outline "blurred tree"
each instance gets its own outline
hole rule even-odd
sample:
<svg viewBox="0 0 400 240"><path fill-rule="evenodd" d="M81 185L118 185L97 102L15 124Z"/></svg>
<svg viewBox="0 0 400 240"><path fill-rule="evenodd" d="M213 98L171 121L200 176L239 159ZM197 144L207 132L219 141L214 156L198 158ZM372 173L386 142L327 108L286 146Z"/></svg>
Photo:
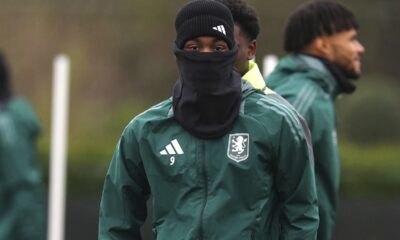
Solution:
<svg viewBox="0 0 400 240"><path fill-rule="evenodd" d="M177 75L172 48L175 35L174 26L174 18L178 8L188 0L169 1L161 0L113 0L33 0L27 1L1 0L0 17L0 46L9 57L17 92L27 96L35 106L43 123L45 132L41 145L44 160L47 159L50 123L52 60L55 55L62 52L70 56L72 65L71 72L70 152L74 167L79 168L86 162L89 167L96 163L109 161L112 149L121 130L133 116L153 103L170 96ZM396 123L399 110L391 109L398 104L398 98L380 95L375 90L387 84L391 86L390 90L396 97L395 87L400 85L398 78L400 71L398 64L400 44L399 12L400 0L345 0L344 3L354 11L361 24L360 37L367 50L363 58L363 68L365 73L360 82L360 89L351 100L343 99L347 106L338 115L339 121L343 121L340 135L357 142L364 142L366 137L371 140L393 141L396 136ZM282 31L287 17L303 0L278 1L248 0L257 10L262 28L258 41L257 62L266 54L283 55L282 44ZM379 75L376 80L377 85L371 86L363 80ZM96 164L103 168L94 175L100 176L104 166ZM382 125L393 127L385 129ZM380 125L372 123L381 121Z"/></svg>
<svg viewBox="0 0 400 240"><path fill-rule="evenodd" d="M386 80L382 77L377 76L370 79L366 79L359 82L357 91L352 98L341 99L339 106L340 135L356 143L365 144L377 144L400 143L400 112L399 108L400 98L400 87L394 81Z"/></svg>

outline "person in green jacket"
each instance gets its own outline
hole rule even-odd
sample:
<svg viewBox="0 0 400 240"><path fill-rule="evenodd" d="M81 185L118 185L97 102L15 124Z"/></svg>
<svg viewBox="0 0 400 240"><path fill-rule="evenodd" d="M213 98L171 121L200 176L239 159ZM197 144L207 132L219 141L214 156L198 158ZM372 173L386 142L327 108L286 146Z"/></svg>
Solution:
<svg viewBox="0 0 400 240"><path fill-rule="evenodd" d="M13 96L11 90L7 67L4 58L0 54L0 240L45 240L45 207L41 175L36 157L35 143L40 131L39 121L30 105L24 99Z"/></svg>
<svg viewBox="0 0 400 240"><path fill-rule="evenodd" d="M219 2L212 0L198 0L187 3L178 13L175 20L176 37L174 51L180 76L174 87L173 96L135 117L124 130L115 150L104 184L100 207L99 240L141 240L140 228L147 217L146 201L152 196L152 219L155 238L159 240L182 240L207 239L218 240L315 239L318 226L318 212L312 149L309 140L310 135L305 122L290 105L277 94L267 94L255 89L233 69L238 49L234 39L234 23L229 9ZM278 208L282 210L279 236L272 236L271 231L274 213Z"/></svg>
<svg viewBox="0 0 400 240"><path fill-rule="evenodd" d="M260 30L258 17L255 9L244 0L217 0L229 8L234 20L234 37L238 48L238 52L235 65L235 69L240 73L243 79L249 81L254 88L263 90L267 94L273 93L266 85L263 77L256 62L254 60L256 55L257 45L257 40Z"/></svg>
<svg viewBox="0 0 400 240"><path fill-rule="evenodd" d="M357 38L358 23L352 12L338 3L327 1L313 1L300 6L289 18L285 31L284 48L290 54L281 60L273 72L265 82L268 86L289 101L306 120L312 134L312 142L314 151L320 220L318 235L319 240L331 240L334 227L339 190L340 168L336 130L336 117L334 102L339 94L346 93L351 93L356 89L352 79L357 79L361 73L361 67L360 56L365 50Z"/></svg>

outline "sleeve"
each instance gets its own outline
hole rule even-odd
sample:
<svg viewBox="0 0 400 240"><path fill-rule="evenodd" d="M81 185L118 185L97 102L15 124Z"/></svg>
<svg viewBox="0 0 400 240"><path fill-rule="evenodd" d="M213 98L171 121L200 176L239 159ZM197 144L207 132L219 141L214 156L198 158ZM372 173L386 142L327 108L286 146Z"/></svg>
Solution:
<svg viewBox="0 0 400 240"><path fill-rule="evenodd" d="M146 202L148 200L150 193L149 187L143 165L140 155L138 143L132 129L127 128L120 139L115 151L109 168L106 176L103 191L100 207L99 226L99 240L141 240L140 228L143 224L146 218L147 213Z"/></svg>
<svg viewBox="0 0 400 240"><path fill-rule="evenodd" d="M278 157L276 179L279 197L282 207L279 219L280 225L280 240L306 240L316 239L317 232L319 221L315 178L313 158L310 133L306 123L300 115L292 113L297 116L287 117L283 120L281 128L280 141L278 149Z"/></svg>
<svg viewBox="0 0 400 240"><path fill-rule="evenodd" d="M23 175L20 169L16 168L20 165L17 164L19 159L16 156L16 146L18 145L17 136L15 130L14 122L12 120L6 113L0 114L0 144L1 176L0 176L3 185L3 189L8 189L7 185L9 186L18 179L18 175Z"/></svg>
<svg viewBox="0 0 400 240"><path fill-rule="evenodd" d="M44 201L44 194L42 190L43 189L33 188L30 189L19 189L14 192L11 196L9 208L13 210L11 210L6 218L6 222L8 222L14 228L10 228L10 236L12 236L12 239L25 239L38 240L45 239L46 233L46 217L45 215L46 211Z"/></svg>
<svg viewBox="0 0 400 240"><path fill-rule="evenodd" d="M32 169L28 160L30 153L24 153L21 149L23 145L29 145L25 136L18 136L13 120L5 114L0 116L0 206L2 214L0 221L0 226L5 226L0 234L0 239L9 239L11 235L16 239L42 239L45 235L45 213L44 194L40 184L34 181L30 181L30 176L35 174L35 169Z"/></svg>
<svg viewBox="0 0 400 240"><path fill-rule="evenodd" d="M340 180L340 164L336 133L336 127L333 105L326 101L324 102L318 101L311 107L305 116L306 119L312 134L314 154L319 209L319 216L320 220L318 232L318 236L324 239L328 239L332 236L336 217L336 208L338 200Z"/></svg>

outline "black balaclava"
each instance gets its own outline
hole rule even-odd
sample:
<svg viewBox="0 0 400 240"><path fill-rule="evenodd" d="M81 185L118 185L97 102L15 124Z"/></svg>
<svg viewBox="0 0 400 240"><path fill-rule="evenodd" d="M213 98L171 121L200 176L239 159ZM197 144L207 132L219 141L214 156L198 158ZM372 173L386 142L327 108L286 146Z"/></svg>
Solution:
<svg viewBox="0 0 400 240"><path fill-rule="evenodd" d="M9 75L7 64L4 57L2 53L0 53L0 105L4 105L6 101L10 99L12 94L11 92L11 88L10 84Z"/></svg>
<svg viewBox="0 0 400 240"><path fill-rule="evenodd" d="M176 32L177 32L174 51L179 71L179 78L174 87L173 98L173 105L174 117L179 124L193 135L200 138L208 139L221 137L231 129L239 113L241 98L241 76L233 70L238 49L235 43L233 34L234 24L232 16L228 8L218 2L210 0L197 0L191 2L186 5L178 12L175 23ZM231 49L227 52L219 52L207 53L187 51L182 50L186 41L202 36L211 36L225 41Z"/></svg>

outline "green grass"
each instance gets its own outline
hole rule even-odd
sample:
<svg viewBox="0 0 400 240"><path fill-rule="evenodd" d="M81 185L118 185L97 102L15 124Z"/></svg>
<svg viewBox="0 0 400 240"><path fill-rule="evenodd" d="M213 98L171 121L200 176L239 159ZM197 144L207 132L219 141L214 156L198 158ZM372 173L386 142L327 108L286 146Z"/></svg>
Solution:
<svg viewBox="0 0 400 240"><path fill-rule="evenodd" d="M341 184L342 192L347 195L368 196L374 196L380 198L400 197L400 146L387 144L383 145L357 145L345 142L340 145L342 169Z"/></svg>

